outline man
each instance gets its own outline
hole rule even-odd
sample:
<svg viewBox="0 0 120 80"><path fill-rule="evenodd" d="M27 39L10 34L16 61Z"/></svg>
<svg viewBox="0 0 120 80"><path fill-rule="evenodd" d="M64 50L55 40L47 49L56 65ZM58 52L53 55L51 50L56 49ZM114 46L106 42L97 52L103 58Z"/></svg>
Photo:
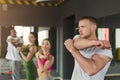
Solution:
<svg viewBox="0 0 120 80"><path fill-rule="evenodd" d="M70 80L104 80L105 75L110 65L111 59L112 59L112 55L111 46L109 42L105 40L97 40L96 33L97 26L97 22L95 18L90 16L85 16L87 17L82 17L79 21L78 27L79 29L79 35L75 36L74 39L67 39L64 44L65 44L65 45L67 49L72 55L75 60L75 64L72 76L72 79Z"/></svg>
<svg viewBox="0 0 120 80"><path fill-rule="evenodd" d="M16 47L19 46L23 45L22 44L22 42L21 38L20 38L16 36L16 32L15 29L11 29L10 32L10 36L8 36L7 41L8 45L7 50L6 59L8 59L10 63L10 65L9 63L12 73L12 80L20 80L20 76L19 71L21 58L19 54L19 52Z"/></svg>

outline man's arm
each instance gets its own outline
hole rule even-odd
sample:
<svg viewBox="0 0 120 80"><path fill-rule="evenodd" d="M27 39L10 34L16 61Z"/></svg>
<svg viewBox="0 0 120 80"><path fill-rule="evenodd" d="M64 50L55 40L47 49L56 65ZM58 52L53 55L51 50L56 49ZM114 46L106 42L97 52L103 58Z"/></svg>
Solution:
<svg viewBox="0 0 120 80"><path fill-rule="evenodd" d="M87 74L91 76L95 74L101 70L106 64L107 63L110 61L110 58L106 56L102 55L98 55L98 54L95 55L91 58L90 59L86 58L79 53L79 51L72 51L71 53L74 58L75 58L79 65L80 67L81 65L81 67Z"/></svg>
<svg viewBox="0 0 120 80"><path fill-rule="evenodd" d="M17 47L16 40L12 39L14 38L11 38L7 39L7 42L9 42L15 46L16 47Z"/></svg>
<svg viewBox="0 0 120 80"><path fill-rule="evenodd" d="M7 39L7 42L9 42L15 46L16 47L21 47L22 45L22 43L19 43L20 39L16 40L12 39L14 38L11 38Z"/></svg>
<svg viewBox="0 0 120 80"><path fill-rule="evenodd" d="M103 40L93 40L80 38L76 38L78 39L74 39L74 47L77 49L81 50L89 47L96 46L102 48L106 48L111 50L112 49L109 41Z"/></svg>
<svg viewBox="0 0 120 80"><path fill-rule="evenodd" d="M93 75L102 69L105 65L110 59L109 57L101 55L95 54L97 55L95 55L90 59L86 58L80 54L79 50L78 49L74 47L74 41L71 39L69 39L65 41L65 45L68 50L76 60L83 70L89 75ZM89 40L88 42L84 43L80 43L83 44L85 44L85 46L83 45L85 47L83 48L93 46L92 41L91 44Z"/></svg>

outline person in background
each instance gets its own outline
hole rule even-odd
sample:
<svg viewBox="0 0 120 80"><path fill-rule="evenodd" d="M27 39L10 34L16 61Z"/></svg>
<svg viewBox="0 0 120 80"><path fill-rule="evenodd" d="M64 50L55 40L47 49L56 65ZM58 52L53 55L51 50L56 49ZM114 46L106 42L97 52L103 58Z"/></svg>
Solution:
<svg viewBox="0 0 120 80"><path fill-rule="evenodd" d="M10 65L9 63L10 69L12 72L9 71L9 73L12 73L12 80L20 80L20 77L19 70L21 62L21 58L19 54L19 51L17 50L17 46L22 46L22 42L21 38L17 37L16 34L16 30L15 29L11 29L10 32L10 34L7 38L7 45L8 43L7 49L7 53L5 57L7 60L8 58Z"/></svg>
<svg viewBox="0 0 120 80"><path fill-rule="evenodd" d="M67 49L71 54L73 57L75 61L75 64L71 80L104 80L105 75L110 65L112 58L112 53L111 49L112 49L110 44L109 41L103 40L98 40L96 36L97 24L97 22L95 18L91 16L86 16L81 18L80 18L78 26L79 33L80 34L76 36L72 39L67 39L64 44L65 44L65 45Z"/></svg>
<svg viewBox="0 0 120 80"><path fill-rule="evenodd" d="M50 73L51 72L54 61L54 58L49 51L50 51L51 47L51 43L50 43L49 39L44 39L42 42L41 46L41 50L36 53L37 62L36 63L37 70L38 74L39 80L53 80Z"/></svg>
<svg viewBox="0 0 120 80"><path fill-rule="evenodd" d="M38 39L37 41L38 37L37 33L33 32L30 32L29 37L30 38L28 38L30 43L26 46L21 47L17 47L17 48L20 52L20 54L23 60L23 64L26 72L26 80L36 80L37 76L37 71L33 60L34 56L37 51L38 43Z"/></svg>

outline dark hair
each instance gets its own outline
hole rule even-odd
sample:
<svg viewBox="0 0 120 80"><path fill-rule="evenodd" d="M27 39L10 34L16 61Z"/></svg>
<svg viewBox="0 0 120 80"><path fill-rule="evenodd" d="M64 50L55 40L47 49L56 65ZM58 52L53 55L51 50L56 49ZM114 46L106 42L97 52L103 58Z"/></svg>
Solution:
<svg viewBox="0 0 120 80"><path fill-rule="evenodd" d="M96 24L97 26L97 19L95 17L89 16L83 16L85 17L81 17L79 20L79 21L82 20L87 19L92 22Z"/></svg>
<svg viewBox="0 0 120 80"><path fill-rule="evenodd" d="M35 35L33 36L37 39L35 41L35 45L38 46L38 34L35 32L30 32L30 34Z"/></svg>
<svg viewBox="0 0 120 80"><path fill-rule="evenodd" d="M16 31L15 28L11 28L10 31L14 30L15 31Z"/></svg>

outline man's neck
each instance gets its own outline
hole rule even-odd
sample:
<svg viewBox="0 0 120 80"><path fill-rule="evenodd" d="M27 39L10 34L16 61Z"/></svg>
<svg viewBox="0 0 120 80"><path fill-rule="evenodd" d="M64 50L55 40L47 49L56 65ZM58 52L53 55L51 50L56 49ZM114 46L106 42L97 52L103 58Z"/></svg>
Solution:
<svg viewBox="0 0 120 80"><path fill-rule="evenodd" d="M88 39L93 40L97 40L97 39L96 35L91 35L93 36L88 37Z"/></svg>
<svg viewBox="0 0 120 80"><path fill-rule="evenodd" d="M14 36L10 35L13 37L17 37L18 36Z"/></svg>

